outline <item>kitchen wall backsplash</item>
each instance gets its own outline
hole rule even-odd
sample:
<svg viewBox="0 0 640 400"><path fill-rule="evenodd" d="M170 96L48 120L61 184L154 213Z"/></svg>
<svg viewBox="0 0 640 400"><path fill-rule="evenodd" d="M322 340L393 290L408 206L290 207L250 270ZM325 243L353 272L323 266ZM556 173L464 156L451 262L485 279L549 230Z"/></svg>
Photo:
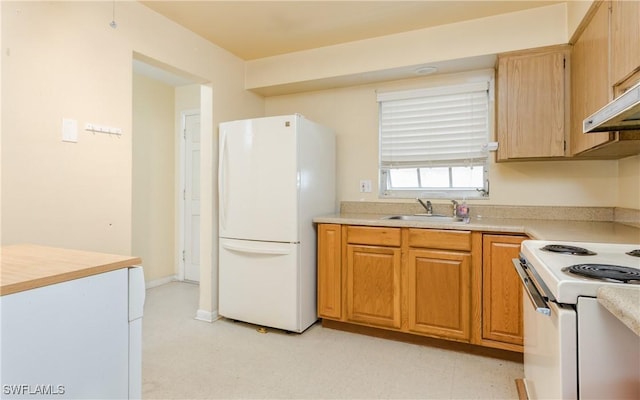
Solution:
<svg viewBox="0 0 640 400"><path fill-rule="evenodd" d="M636 226L640 226L640 210L610 207L577 207L555 206L519 206L497 205L483 205L469 204L471 218L507 218L532 219L587 221L613 221ZM418 203L364 202L341 202L341 214L406 214L425 213L424 208ZM448 203L433 203L433 213L447 215L452 214L452 205Z"/></svg>
<svg viewBox="0 0 640 400"><path fill-rule="evenodd" d="M640 210L636 209L620 208L614 208L614 221L628 225L634 226L640 228Z"/></svg>

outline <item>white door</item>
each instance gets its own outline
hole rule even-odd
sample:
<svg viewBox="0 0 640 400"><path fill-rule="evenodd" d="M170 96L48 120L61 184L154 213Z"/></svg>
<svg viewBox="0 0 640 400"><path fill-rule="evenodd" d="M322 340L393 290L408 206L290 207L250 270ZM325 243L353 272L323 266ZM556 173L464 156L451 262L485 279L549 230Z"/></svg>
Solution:
<svg viewBox="0 0 640 400"><path fill-rule="evenodd" d="M184 267L184 279L192 281L199 281L200 273L199 269L200 259L200 186L199 182L200 178L200 114L185 114L183 119L185 140L185 177L184 202L185 206L184 225L184 247L183 251Z"/></svg>
<svg viewBox="0 0 640 400"><path fill-rule="evenodd" d="M219 229L220 237L225 238L286 242L298 242L297 222L298 186L296 126L296 116L285 116L220 123L219 191Z"/></svg>

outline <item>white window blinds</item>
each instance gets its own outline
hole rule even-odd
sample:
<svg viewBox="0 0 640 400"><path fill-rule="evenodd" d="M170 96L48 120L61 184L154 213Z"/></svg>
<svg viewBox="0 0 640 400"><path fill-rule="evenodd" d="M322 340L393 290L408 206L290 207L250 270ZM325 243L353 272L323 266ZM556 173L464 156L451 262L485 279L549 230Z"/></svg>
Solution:
<svg viewBox="0 0 640 400"><path fill-rule="evenodd" d="M468 166L484 163L487 157L486 145L488 141L489 83L485 82L378 94L380 125L380 162L382 168L454 166Z"/></svg>

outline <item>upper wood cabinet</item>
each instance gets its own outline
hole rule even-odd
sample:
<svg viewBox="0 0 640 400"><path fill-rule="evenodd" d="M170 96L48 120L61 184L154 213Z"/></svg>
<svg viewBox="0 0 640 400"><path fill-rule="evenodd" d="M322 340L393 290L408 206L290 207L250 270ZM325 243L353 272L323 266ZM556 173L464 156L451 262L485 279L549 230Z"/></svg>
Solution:
<svg viewBox="0 0 640 400"><path fill-rule="evenodd" d="M610 136L608 132L588 134L583 134L583 120L609 102L611 98L611 88L608 81L609 55L608 37L609 27L609 7L603 3L596 3L590 22L575 42L572 49L571 88L571 127L570 152L572 156L610 141Z"/></svg>
<svg viewBox="0 0 640 400"><path fill-rule="evenodd" d="M611 2L611 26L610 30L611 38L611 77L613 86L618 86L628 79L632 74L640 69L640 1L626 1L616 0ZM626 84L630 86L640 80L640 77L634 77L632 82Z"/></svg>
<svg viewBox="0 0 640 400"><path fill-rule="evenodd" d="M598 110L633 84L640 80L640 1L594 1L573 39L571 77L571 115L570 154L573 156L595 158L618 158L640 153L640 132L636 131L607 132L583 134L583 120Z"/></svg>
<svg viewBox="0 0 640 400"><path fill-rule="evenodd" d="M569 101L569 62L570 46L562 45L507 53L498 55L497 80L497 135L499 146L497 153L497 161L528 159L536 159L565 156L565 139L568 131Z"/></svg>

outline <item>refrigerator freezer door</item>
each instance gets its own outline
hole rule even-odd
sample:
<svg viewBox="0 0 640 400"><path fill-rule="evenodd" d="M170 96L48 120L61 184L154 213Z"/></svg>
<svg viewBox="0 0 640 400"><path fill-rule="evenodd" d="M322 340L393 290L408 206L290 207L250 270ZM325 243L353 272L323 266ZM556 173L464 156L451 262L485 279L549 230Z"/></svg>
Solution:
<svg viewBox="0 0 640 400"><path fill-rule="evenodd" d="M219 314L225 317L260 325L296 332L301 332L299 313L298 288L299 271L297 267L299 244L248 241L227 239L220 239L219 260L220 258L219 277L221 284L219 288Z"/></svg>
<svg viewBox="0 0 640 400"><path fill-rule="evenodd" d="M219 191L219 237L254 240L264 240L280 242L298 242L298 189L296 116L286 116L227 122L220 124Z"/></svg>

